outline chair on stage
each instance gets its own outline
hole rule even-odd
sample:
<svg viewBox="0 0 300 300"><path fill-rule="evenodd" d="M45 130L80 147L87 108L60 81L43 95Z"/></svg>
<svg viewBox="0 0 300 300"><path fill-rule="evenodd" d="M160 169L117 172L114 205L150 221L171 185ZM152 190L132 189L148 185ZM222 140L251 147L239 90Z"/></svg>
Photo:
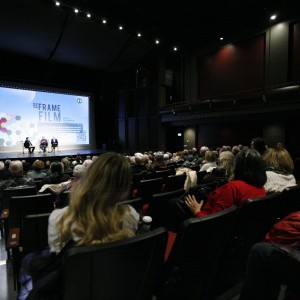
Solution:
<svg viewBox="0 0 300 300"><path fill-rule="evenodd" d="M58 143L57 139L53 140L52 138L51 143L51 152L55 152L56 151L55 148L58 148Z"/></svg>
<svg viewBox="0 0 300 300"><path fill-rule="evenodd" d="M62 285L62 299L67 300L79 300L83 299L87 300L100 299L121 299L152 300L155 292L162 268L168 235L166 229L161 228L128 239L104 244L97 244L89 246L78 247L74 247L68 250L65 256L62 270L63 274Z"/></svg>

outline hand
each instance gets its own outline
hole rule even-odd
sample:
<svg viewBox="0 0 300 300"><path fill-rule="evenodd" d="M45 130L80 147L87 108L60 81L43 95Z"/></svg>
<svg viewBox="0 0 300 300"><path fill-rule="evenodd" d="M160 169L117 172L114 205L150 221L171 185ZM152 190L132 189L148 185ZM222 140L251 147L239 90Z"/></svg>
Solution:
<svg viewBox="0 0 300 300"><path fill-rule="evenodd" d="M203 200L200 201L200 203L197 202L195 196L193 195L189 195L185 198L185 202L187 206L194 215L199 212L200 212L203 205Z"/></svg>

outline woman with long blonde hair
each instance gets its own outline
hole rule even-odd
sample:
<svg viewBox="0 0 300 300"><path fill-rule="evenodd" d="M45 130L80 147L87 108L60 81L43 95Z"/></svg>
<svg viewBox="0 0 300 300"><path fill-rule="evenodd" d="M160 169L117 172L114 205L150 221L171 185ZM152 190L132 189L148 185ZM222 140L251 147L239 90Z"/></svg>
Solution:
<svg viewBox="0 0 300 300"><path fill-rule="evenodd" d="M113 152L109 152L101 155L90 167L72 192L69 206L52 212L49 219L48 238L51 252L59 252L62 247L70 240L74 240L77 245L88 245L96 243L103 243L126 238L131 237L136 233L139 217L138 213L131 206L125 205L119 205L119 202L128 198L131 179L131 167L126 158L119 154Z"/></svg>

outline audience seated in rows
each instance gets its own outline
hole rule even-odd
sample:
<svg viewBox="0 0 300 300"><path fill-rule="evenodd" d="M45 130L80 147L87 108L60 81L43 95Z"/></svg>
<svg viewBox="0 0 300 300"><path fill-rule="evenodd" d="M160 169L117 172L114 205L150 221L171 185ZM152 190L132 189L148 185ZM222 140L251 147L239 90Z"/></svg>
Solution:
<svg viewBox="0 0 300 300"><path fill-rule="evenodd" d="M186 204L194 216L197 217L208 215L220 211L233 205L235 205L240 208L248 198L254 198L266 196L265 188L263 187L267 180L264 161L263 161L261 156L255 149L251 149L244 148L237 156L235 161L234 176L233 180L211 192L204 206L203 205L203 199L198 203L194 195L188 195L186 198Z"/></svg>

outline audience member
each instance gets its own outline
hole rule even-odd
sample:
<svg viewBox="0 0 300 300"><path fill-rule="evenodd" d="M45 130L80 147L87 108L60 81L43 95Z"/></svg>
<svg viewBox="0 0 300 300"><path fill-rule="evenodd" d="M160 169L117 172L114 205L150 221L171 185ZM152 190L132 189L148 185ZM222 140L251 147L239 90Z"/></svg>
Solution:
<svg viewBox="0 0 300 300"><path fill-rule="evenodd" d="M205 157L204 155L205 161L201 168L200 167L200 171L204 171L211 172L213 168L215 168L217 167L218 155L216 151L209 150L205 152Z"/></svg>
<svg viewBox="0 0 300 300"><path fill-rule="evenodd" d="M59 161L54 161L56 162L52 162L50 166L51 173L42 179L41 185L48 184L55 184L67 181L71 178L70 177L68 174L64 174L64 169L63 164Z"/></svg>
<svg viewBox="0 0 300 300"><path fill-rule="evenodd" d="M87 170L93 162L91 159L85 159L82 164Z"/></svg>
<svg viewBox="0 0 300 300"><path fill-rule="evenodd" d="M155 157L154 161L151 165L151 169L155 171L163 170L167 169L167 165L164 159L164 155L163 152L157 152L156 154L155 152Z"/></svg>
<svg viewBox="0 0 300 300"><path fill-rule="evenodd" d="M21 161L19 160L15 160L11 161L9 166L10 178L6 180L1 181L0 184L0 200L2 197L2 191L7 188L11 187L26 186L35 186L35 182L34 182L33 178L30 177L26 175L25 177L23 174L23 165Z"/></svg>
<svg viewBox="0 0 300 300"><path fill-rule="evenodd" d="M240 300L257 299L265 300L278 299L281 284L286 286L285 293L283 299L295 300L300 298L300 290L298 282L300 274L300 211L294 211L276 223L266 235L264 241L255 245L251 250L248 260L246 277L242 291L240 296ZM287 255L282 246L286 249L295 253L298 257L298 262Z"/></svg>
<svg viewBox="0 0 300 300"><path fill-rule="evenodd" d="M34 179L41 179L47 176L47 174L42 171L44 168L44 162L40 160L36 159L32 165L32 171L30 171L26 174L29 176L33 178Z"/></svg>
<svg viewBox="0 0 300 300"><path fill-rule="evenodd" d="M251 147L255 149L256 149L262 156L267 148L267 144L266 146L264 139L260 137L255 137L257 138L253 138L251 142Z"/></svg>
<svg viewBox="0 0 300 300"><path fill-rule="evenodd" d="M260 300L274 300L279 299L279 295L281 290L281 286L285 285L295 293L297 293L298 297L292 299L299 299L300 291L299 279L300 277L300 261L295 260L290 257L277 245L264 242L261 242L254 245L251 250L248 259L247 266L247 270L243 287L240 295L239 300L251 300L255 299ZM298 243L298 247L292 249L300 258L300 248Z"/></svg>
<svg viewBox="0 0 300 300"><path fill-rule="evenodd" d="M136 234L139 217L138 213L130 205L120 205L119 203L127 198L130 186L131 176L131 168L125 157L116 153L108 152L99 157L90 167L83 177L81 182L74 190L71 194L71 198L69 206L61 209L57 209L52 212L49 218L48 237L50 252L54 254L59 253L66 244L73 239L75 246L81 246L102 243L106 243L118 240L129 238ZM25 288L30 288L29 279L26 283L22 280L28 277L28 268L23 268L20 278L20 282L23 286L19 294L19 299L26 299L28 292ZM26 263L32 256L25 256L22 266L26 267ZM39 286L39 281L34 280L33 289L33 294L36 286ZM51 290L46 290L47 297L51 294ZM54 292L57 293L59 289L54 285Z"/></svg>
<svg viewBox="0 0 300 300"><path fill-rule="evenodd" d="M70 167L71 163L68 157L64 157L61 161L63 163L64 167L64 173L70 173L74 170Z"/></svg>
<svg viewBox="0 0 300 300"><path fill-rule="evenodd" d="M263 159L266 163L266 167L267 181L264 186L267 193L280 192L286 188L292 186L296 185L296 179L292 173L294 168L294 164L292 159L289 153L284 147L277 146L273 148L268 148L263 155Z"/></svg>

